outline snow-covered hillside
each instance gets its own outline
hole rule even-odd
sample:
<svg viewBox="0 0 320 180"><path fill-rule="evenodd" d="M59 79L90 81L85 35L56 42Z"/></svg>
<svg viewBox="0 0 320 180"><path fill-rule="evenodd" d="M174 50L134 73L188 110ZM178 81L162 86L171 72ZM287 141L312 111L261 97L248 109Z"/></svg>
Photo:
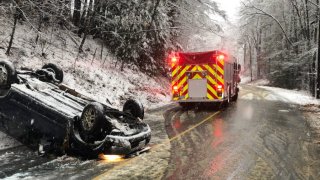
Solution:
<svg viewBox="0 0 320 180"><path fill-rule="evenodd" d="M113 107L120 108L126 99L131 98L139 99L147 109L155 107L169 102L169 83L164 77L154 78L149 77L143 73L139 72L137 67L125 67L123 71L120 71L120 66L112 55L109 54L107 49L102 47L102 43L92 39L92 37L88 38L84 46L85 53L78 54L78 49L81 39L75 35L61 29L49 27L41 33L38 43L35 43L36 35L35 31L28 25L24 24L18 24L12 50L12 55L6 57L5 52L11 31L11 24L9 20L5 19L1 19L0 24L0 59L6 58L13 62L17 67L40 68L45 64L50 62L58 65L62 67L65 73L64 83L87 95L101 102L106 102L106 97L111 102Z"/></svg>

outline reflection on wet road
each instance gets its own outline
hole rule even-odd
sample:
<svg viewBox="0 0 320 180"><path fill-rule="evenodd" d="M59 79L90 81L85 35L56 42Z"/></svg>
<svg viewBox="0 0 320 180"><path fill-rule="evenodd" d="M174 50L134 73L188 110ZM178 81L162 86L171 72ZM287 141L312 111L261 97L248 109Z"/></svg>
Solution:
<svg viewBox="0 0 320 180"><path fill-rule="evenodd" d="M277 179L319 179L320 175L316 171L320 166L311 165L311 157L320 156L315 154L311 155L312 149L320 147L313 147L308 143L307 128L301 114L297 111L297 107L278 101L271 101L264 99L270 92L257 88L247 86L242 89L239 101L233 104L218 114L198 126L188 133L176 140L171 142L171 156L169 166L166 173L165 179ZM214 109L205 111L195 110L183 111L177 108L167 112L166 119L166 127L169 138L175 137L179 133L183 132L218 111Z"/></svg>
<svg viewBox="0 0 320 180"><path fill-rule="evenodd" d="M13 179L21 178L38 179L138 179L212 179L320 179L320 144L311 143L313 138L309 128L298 109L297 105L280 102L284 99L265 90L249 86L242 86L239 101L232 103L227 109L211 108L206 110L200 109L184 111L176 105L172 105L149 111L146 115L145 121L149 124L152 130L151 150L136 157L113 162L90 160L82 160L78 158L68 156L58 157L40 157L33 151L24 146L18 146L0 151L0 178L9 177Z"/></svg>

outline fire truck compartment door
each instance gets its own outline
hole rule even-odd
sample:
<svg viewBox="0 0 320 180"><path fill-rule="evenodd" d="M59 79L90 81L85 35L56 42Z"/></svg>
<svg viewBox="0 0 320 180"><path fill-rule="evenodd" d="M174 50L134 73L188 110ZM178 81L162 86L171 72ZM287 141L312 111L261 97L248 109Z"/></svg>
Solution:
<svg viewBox="0 0 320 180"><path fill-rule="evenodd" d="M188 87L189 93L189 97L192 98L203 98L207 97L207 79L189 79L188 81L189 89Z"/></svg>

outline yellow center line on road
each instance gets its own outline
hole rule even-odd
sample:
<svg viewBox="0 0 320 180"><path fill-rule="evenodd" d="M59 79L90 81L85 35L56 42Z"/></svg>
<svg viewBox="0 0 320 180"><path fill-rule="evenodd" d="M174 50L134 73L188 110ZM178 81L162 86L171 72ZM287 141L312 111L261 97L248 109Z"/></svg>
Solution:
<svg viewBox="0 0 320 180"><path fill-rule="evenodd" d="M162 143L156 145L152 147L152 150L158 149L158 148L178 139L183 136L190 132L201 125L210 120L215 116L222 112L221 111L217 111L206 118L200 122L194 125L188 129L167 140ZM133 161L138 159L139 155L138 157L134 158L131 159L122 163L117 166L114 167L110 169L104 173L92 179L95 180L106 179L111 172L120 168L126 165L130 162L134 162ZM179 112L175 113L173 117L175 117L178 113Z"/></svg>

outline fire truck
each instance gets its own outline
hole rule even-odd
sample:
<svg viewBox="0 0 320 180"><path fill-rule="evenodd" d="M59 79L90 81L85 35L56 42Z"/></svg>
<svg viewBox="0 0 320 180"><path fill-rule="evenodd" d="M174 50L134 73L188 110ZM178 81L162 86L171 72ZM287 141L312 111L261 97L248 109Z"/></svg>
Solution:
<svg viewBox="0 0 320 180"><path fill-rule="evenodd" d="M238 85L240 82L239 74L241 70L241 66L234 57L222 52L223 51L213 50L215 51L187 53L178 52L174 52L169 55L169 62L171 65L172 89L172 100L179 103L183 107L198 103L213 102L218 102L222 104L228 104L232 101L237 101L239 90Z"/></svg>

